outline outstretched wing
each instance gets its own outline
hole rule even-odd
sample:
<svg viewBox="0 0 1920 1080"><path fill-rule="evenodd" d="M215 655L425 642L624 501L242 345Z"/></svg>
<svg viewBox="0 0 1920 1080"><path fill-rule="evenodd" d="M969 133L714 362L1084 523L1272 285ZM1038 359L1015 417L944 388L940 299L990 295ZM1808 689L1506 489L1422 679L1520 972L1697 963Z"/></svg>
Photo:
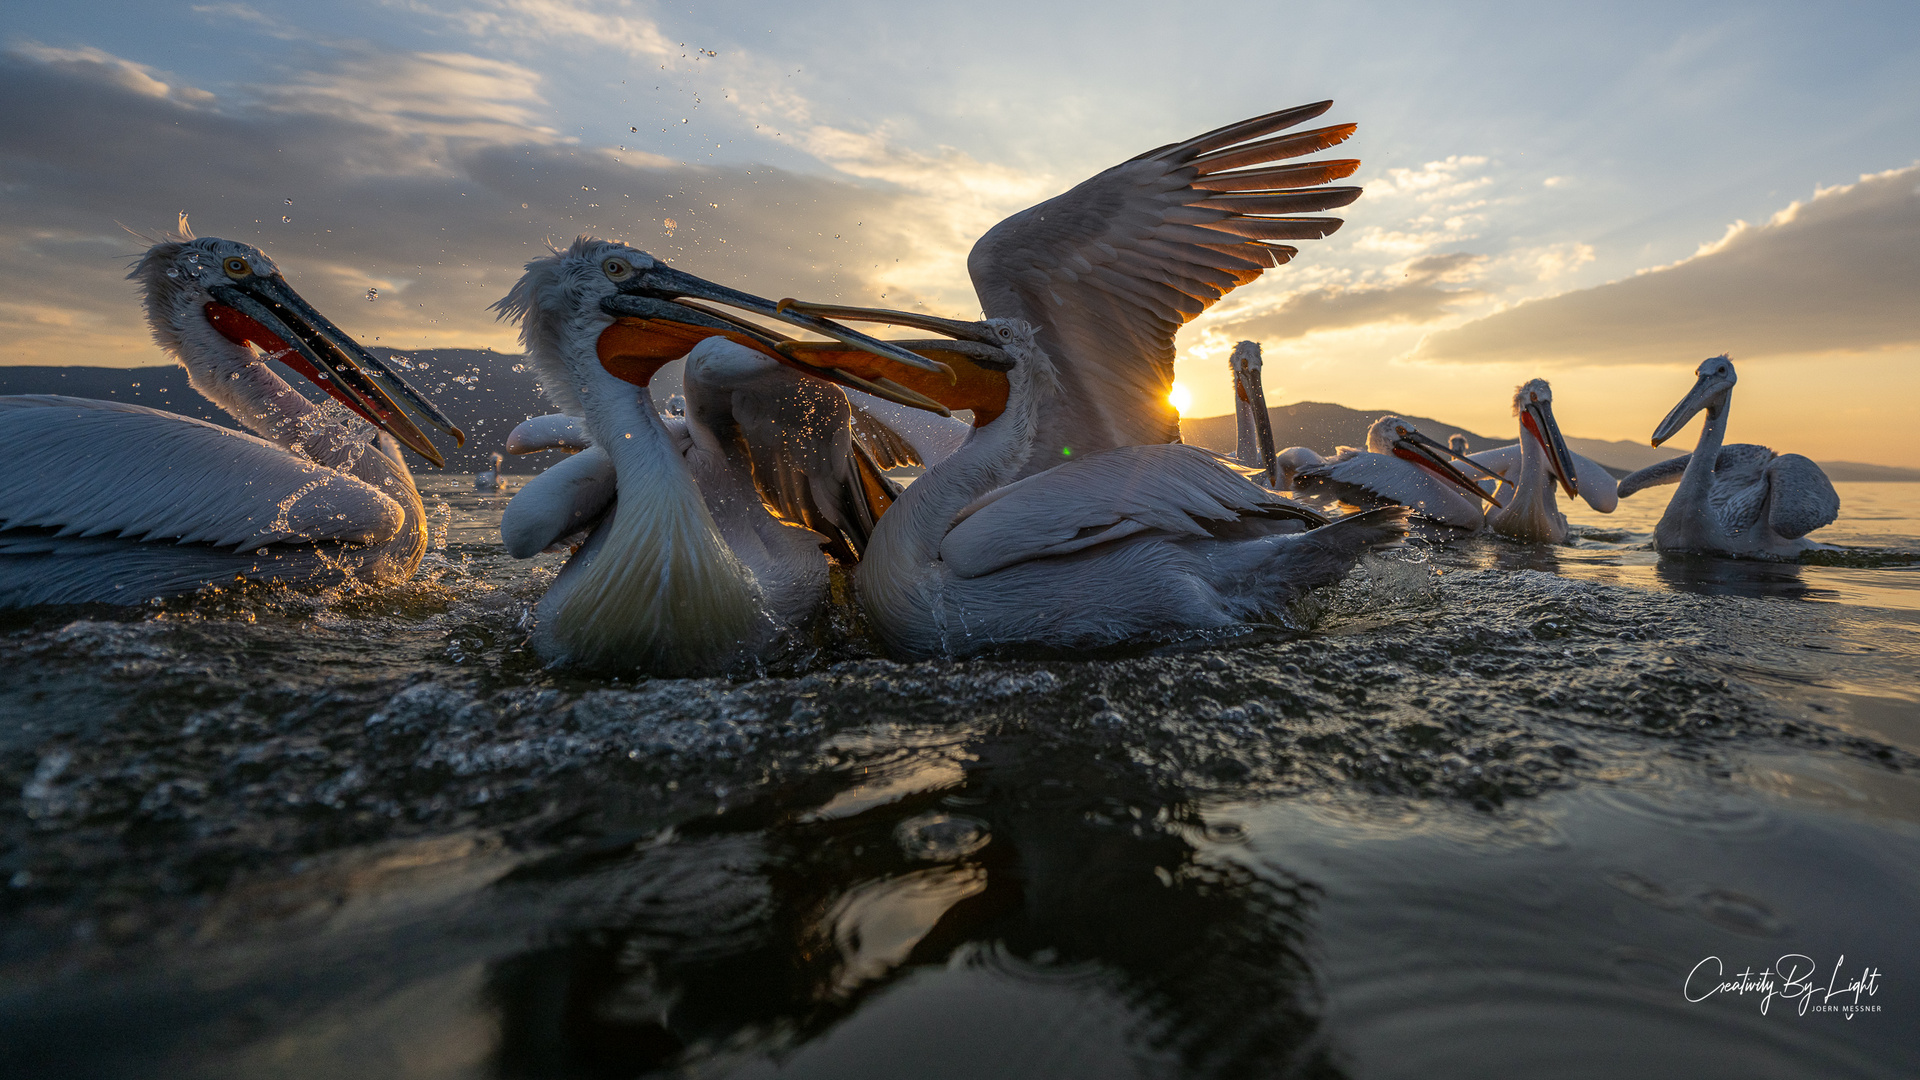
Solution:
<svg viewBox="0 0 1920 1080"><path fill-rule="evenodd" d="M1651 487L1679 482L1692 455L1687 454L1665 460L1631 473L1619 481L1617 491L1618 497L1625 498Z"/></svg>
<svg viewBox="0 0 1920 1080"><path fill-rule="evenodd" d="M1342 225L1339 218L1300 215L1344 206L1359 196L1360 188L1321 186L1352 174L1359 161L1332 160L1276 166L1271 163L1324 150L1346 140L1357 125L1345 124L1267 138L1326 112L1330 100L1256 117L1141 155L999 223L975 245L968 268L987 317L1020 319L1039 328L1038 342L1058 366L1062 392L1041 423L1034 462L1058 460L1062 446L1079 453L1111 447L1178 441L1178 414L1168 405L1176 331L1230 291L1297 255L1297 248L1276 241L1324 238Z"/></svg>
<svg viewBox="0 0 1920 1080"><path fill-rule="evenodd" d="M246 552L279 542L381 543L399 533L405 516L398 502L358 479L307 460L254 436L193 419L135 405L71 397L30 395L0 398L0 444L8 448L7 468L0 472L0 529L38 528L73 537L115 536L140 540L206 544Z"/></svg>
<svg viewBox="0 0 1920 1080"><path fill-rule="evenodd" d="M1774 532L1784 537L1796 539L1837 520L1840 506L1839 498L1828 477L1812 460L1798 454L1785 454L1775 458L1767 470L1770 490L1768 522Z"/></svg>
<svg viewBox="0 0 1920 1080"><path fill-rule="evenodd" d="M1326 523L1324 515L1282 499L1209 451L1182 444L1155 444L1101 450L997 489L962 510L940 546L940 557L958 577L979 577L1021 562L1070 553L1151 530L1175 536L1207 537L1220 527L1250 518L1275 518L1308 526Z"/></svg>

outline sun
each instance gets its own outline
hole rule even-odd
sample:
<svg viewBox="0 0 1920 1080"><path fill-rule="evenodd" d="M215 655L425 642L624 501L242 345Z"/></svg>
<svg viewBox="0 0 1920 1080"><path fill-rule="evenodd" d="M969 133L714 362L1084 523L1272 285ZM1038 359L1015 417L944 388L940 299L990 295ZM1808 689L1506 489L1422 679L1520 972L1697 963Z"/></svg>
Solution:
<svg viewBox="0 0 1920 1080"><path fill-rule="evenodd" d="M1192 406L1192 396L1190 391L1179 382L1174 382L1167 397L1169 403L1177 413L1183 414Z"/></svg>

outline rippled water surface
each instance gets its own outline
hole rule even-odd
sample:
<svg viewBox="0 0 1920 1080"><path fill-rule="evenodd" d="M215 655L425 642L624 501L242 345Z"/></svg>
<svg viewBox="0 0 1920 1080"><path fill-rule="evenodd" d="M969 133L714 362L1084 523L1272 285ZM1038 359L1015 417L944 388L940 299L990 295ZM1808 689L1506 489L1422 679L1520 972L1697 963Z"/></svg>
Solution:
<svg viewBox="0 0 1920 1080"><path fill-rule="evenodd" d="M1565 549L1480 540L1380 557L1300 612L1311 627L1099 657L892 664L858 638L826 642L812 666L748 681L605 681L545 671L522 647L525 613L556 565L508 561L493 531L505 499L451 475L430 481L446 541L408 587L318 598L260 590L131 609L62 609L0 615L0 1073L27 1077L625 1077L1625 1076L1906 1077L1920 1072L1920 547L1920 485L1839 484L1847 516L1820 538L1852 549L1812 566L1659 558L1646 546L1662 492L1610 516L1574 514L1583 535ZM1776 995L1703 992L1797 953L1814 971Z"/></svg>

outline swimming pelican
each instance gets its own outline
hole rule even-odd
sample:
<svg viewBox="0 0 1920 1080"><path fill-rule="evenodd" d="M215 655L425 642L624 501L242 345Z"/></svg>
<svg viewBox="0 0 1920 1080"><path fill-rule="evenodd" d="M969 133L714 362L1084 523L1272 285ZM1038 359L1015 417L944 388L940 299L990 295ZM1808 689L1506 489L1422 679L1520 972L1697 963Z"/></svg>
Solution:
<svg viewBox="0 0 1920 1080"><path fill-rule="evenodd" d="M404 398L430 423L460 440L463 436L411 387L297 295L264 252L244 243L191 235L183 216L178 235L151 246L128 276L142 287L147 318L158 343L187 369L191 385L247 428L251 435L163 411L117 402L39 395L0 398L0 440L12 457L0 480L0 608L52 603L134 603L243 579L325 587L351 578L380 585L411 576L427 547L424 511L400 448L403 443L438 466L444 458L395 399ZM261 354L296 370L366 422L318 408L275 374Z"/></svg>
<svg viewBox="0 0 1920 1080"><path fill-rule="evenodd" d="M1338 580L1368 550L1404 536L1404 510L1394 506L1333 522L1252 482L1242 469L1199 447L1166 443L1110 448L1071 457L1043 471L1022 476L1047 410L1066 390L1032 327L1016 320L990 319L975 326L996 338L1000 358L988 368L967 357L949 357L960 387L979 387L998 374L1005 389L1000 395L956 395L948 403L993 416L958 451L909 486L879 523L854 577L856 595L869 622L896 657L959 657L1019 643L1078 650L1143 639L1161 639L1283 617L1286 606L1309 590ZM939 398L943 391L930 380L922 391Z"/></svg>
<svg viewBox="0 0 1920 1080"><path fill-rule="evenodd" d="M1619 496L1627 497L1645 488L1678 481L1679 485L1655 529L1655 547L1664 551L1693 551L1737 557L1792 558L1804 551L1828 547L1807 539L1805 535L1838 519L1839 497L1824 472L1813 461L1796 454L1779 455L1767 447L1754 444L1724 445L1731 395L1737 376L1728 355L1708 359L1698 367L1696 385L1655 429L1651 442L1656 447L1680 431L1697 412L1706 411L1707 418L1694 452L1632 473L1619 483Z"/></svg>
<svg viewBox="0 0 1920 1080"><path fill-rule="evenodd" d="M1229 359L1234 383L1237 434L1235 459L1240 465L1260 470L1268 487L1281 488L1270 415L1266 404L1261 373L1262 355L1259 343L1249 340L1238 343Z"/></svg>
<svg viewBox="0 0 1920 1080"><path fill-rule="evenodd" d="M752 377L756 368L736 362L741 349L720 338L753 332L681 297L719 302L828 334L889 356L905 355L918 372L938 365L812 316L776 310L772 303L683 274L626 245L582 237L568 250L533 260L508 296L496 305L503 318L516 319L544 390L582 429L592 446L523 488L531 519L551 534L566 518L540 509L543 498L558 491L568 508L593 499L592 483L604 454L615 484L611 518L591 533L538 606L534 648L551 661L679 674L724 672L773 658L785 650L825 598L827 570L819 533L772 516L728 446L730 401L705 399L698 388L710 367L716 381ZM689 415L671 428L653 408L646 381L692 343ZM543 482L556 471L575 484L566 489ZM518 539L522 547L544 537L531 528Z"/></svg>
<svg viewBox="0 0 1920 1080"><path fill-rule="evenodd" d="M502 453L495 452L490 455L490 464L487 470L476 475L474 485L477 490L498 491L504 486L501 470L504 459Z"/></svg>
<svg viewBox="0 0 1920 1080"><path fill-rule="evenodd" d="M1610 513L1617 507L1617 483L1601 464L1569 451L1551 410L1552 392L1547 380L1535 379L1516 388L1512 410L1521 423L1517 443L1472 455L1464 459L1505 480L1496 493L1508 499L1506 507L1489 507L1485 514L1485 525L1497 533L1532 542L1564 544L1569 531L1566 516L1558 511L1554 488L1557 481L1570 498L1578 496L1597 512ZM1460 447L1459 454L1464 458L1465 438L1456 434Z"/></svg>
<svg viewBox="0 0 1920 1080"><path fill-rule="evenodd" d="M1499 504L1492 493L1485 491L1454 465L1447 447L1419 432L1411 423L1396 415L1387 415L1372 423L1366 435L1366 450L1343 446L1333 458L1299 468L1292 487L1297 493L1324 493L1352 503L1390 503L1408 506L1434 522L1462 529L1477 530L1483 526L1482 501ZM1470 459L1460 459L1482 472L1487 472Z"/></svg>

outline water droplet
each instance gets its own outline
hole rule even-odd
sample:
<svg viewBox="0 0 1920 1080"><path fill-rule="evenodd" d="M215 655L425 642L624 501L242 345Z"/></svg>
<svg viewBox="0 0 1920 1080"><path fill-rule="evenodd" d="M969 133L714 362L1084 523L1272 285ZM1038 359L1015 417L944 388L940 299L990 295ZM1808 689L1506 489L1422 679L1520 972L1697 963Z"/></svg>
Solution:
<svg viewBox="0 0 1920 1080"><path fill-rule="evenodd" d="M630 127L630 131L637 133L637 126Z"/></svg>
<svg viewBox="0 0 1920 1080"><path fill-rule="evenodd" d="M369 287L366 294L366 300L370 302L376 301L378 297L378 289L374 287Z"/></svg>
<svg viewBox="0 0 1920 1080"><path fill-rule="evenodd" d="M281 219L283 223L290 223L291 219L290 216L283 215Z"/></svg>
<svg viewBox="0 0 1920 1080"><path fill-rule="evenodd" d="M180 271L176 268L168 268L165 273L166 276L171 279L178 279L180 276Z"/></svg>
<svg viewBox="0 0 1920 1080"><path fill-rule="evenodd" d="M294 201L291 197L284 199L285 204L290 206L293 205Z"/></svg>
<svg viewBox="0 0 1920 1080"><path fill-rule="evenodd" d="M529 204L523 202L521 205L521 209L529 209Z"/></svg>
<svg viewBox="0 0 1920 1080"><path fill-rule="evenodd" d="M237 372L230 372L227 376L229 380L238 380L241 375Z"/></svg>

